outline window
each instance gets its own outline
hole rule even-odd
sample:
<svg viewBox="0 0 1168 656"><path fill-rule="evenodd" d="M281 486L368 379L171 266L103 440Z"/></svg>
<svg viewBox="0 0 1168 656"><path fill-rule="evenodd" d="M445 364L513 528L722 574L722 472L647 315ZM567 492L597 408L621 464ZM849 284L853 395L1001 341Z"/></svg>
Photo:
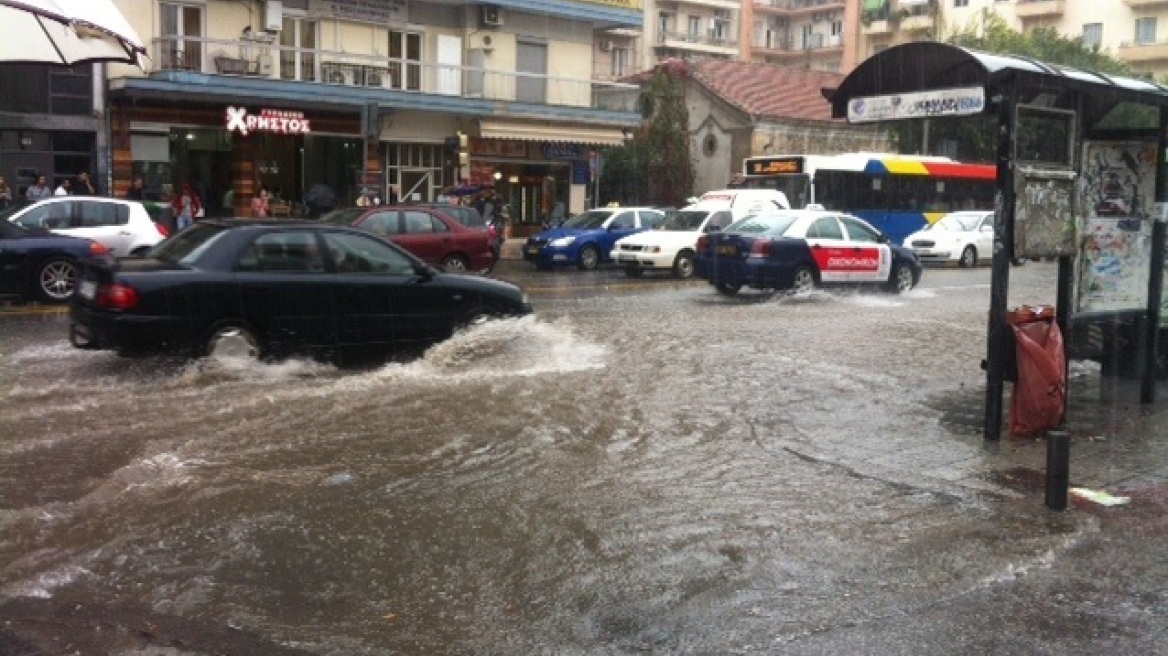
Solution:
<svg viewBox="0 0 1168 656"><path fill-rule="evenodd" d="M429 234L448 231L447 227L439 220L434 218L427 212L412 210L408 210L404 212L405 222L405 230L406 234Z"/></svg>
<svg viewBox="0 0 1168 656"><path fill-rule="evenodd" d="M290 80L313 81L317 80L316 67L316 35L317 25L316 21L284 16L282 29L280 35L280 75L282 79Z"/></svg>
<svg viewBox="0 0 1168 656"><path fill-rule="evenodd" d="M631 51L627 48L615 48L612 52L612 75L615 77L622 77L628 75L630 71Z"/></svg>
<svg viewBox="0 0 1168 656"><path fill-rule="evenodd" d="M854 219L847 217L840 217L840 218L847 230L850 240L854 242L876 243L879 242L879 235L867 226Z"/></svg>
<svg viewBox="0 0 1168 656"><path fill-rule="evenodd" d="M641 227L652 229L656 228L667 218L663 212L653 211L640 211Z"/></svg>
<svg viewBox="0 0 1168 656"><path fill-rule="evenodd" d="M807 234L807 238L831 239L842 240L843 236L839 223L835 217L826 217L816 220L808 229Z"/></svg>
<svg viewBox="0 0 1168 656"><path fill-rule="evenodd" d="M161 3L161 33L162 69L177 69L201 71L203 55L202 48L202 7L169 3Z"/></svg>
<svg viewBox="0 0 1168 656"><path fill-rule="evenodd" d="M1082 41L1082 45L1086 48L1097 50L1102 46L1102 37L1103 27L1102 23L1083 24Z"/></svg>
<svg viewBox="0 0 1168 656"><path fill-rule="evenodd" d="M323 256L317 247L316 236L311 232L280 232L260 235L240 258L237 269L241 271L283 272L323 272L325 269Z"/></svg>
<svg viewBox="0 0 1168 656"><path fill-rule="evenodd" d="M1156 42L1156 23L1157 19L1155 17L1137 18L1135 26L1135 44L1151 44Z"/></svg>
<svg viewBox="0 0 1168 656"><path fill-rule="evenodd" d="M80 227L95 227L119 225L127 225L129 218L129 207L118 203L86 201L80 201L80 218L79 223Z"/></svg>
<svg viewBox="0 0 1168 656"><path fill-rule="evenodd" d="M688 16L688 25L687 34L692 37L697 37L701 36L701 17L697 16Z"/></svg>
<svg viewBox="0 0 1168 656"><path fill-rule="evenodd" d="M634 213L630 211L622 212L615 216L607 226L610 229L625 229L634 228L636 225L636 219Z"/></svg>
<svg viewBox="0 0 1168 656"><path fill-rule="evenodd" d="M360 228L378 235L387 235L400 234L400 231L397 211L385 211L376 213L367 218L360 224Z"/></svg>
<svg viewBox="0 0 1168 656"><path fill-rule="evenodd" d="M374 238L352 233L337 233L329 232L324 235L325 242L331 253L338 272L374 272L401 275L413 275L415 271L412 261L389 245Z"/></svg>
<svg viewBox="0 0 1168 656"><path fill-rule="evenodd" d="M416 91L421 89L422 34L413 32L391 31L388 33L389 43L389 74L394 88L412 90Z"/></svg>
<svg viewBox="0 0 1168 656"><path fill-rule="evenodd" d="M954 7L958 8L963 7L967 7L969 3L969 0L954 0Z"/></svg>
<svg viewBox="0 0 1168 656"><path fill-rule="evenodd" d="M658 31L662 34L667 34L673 30L674 18L674 14L666 12L661 12L658 17Z"/></svg>

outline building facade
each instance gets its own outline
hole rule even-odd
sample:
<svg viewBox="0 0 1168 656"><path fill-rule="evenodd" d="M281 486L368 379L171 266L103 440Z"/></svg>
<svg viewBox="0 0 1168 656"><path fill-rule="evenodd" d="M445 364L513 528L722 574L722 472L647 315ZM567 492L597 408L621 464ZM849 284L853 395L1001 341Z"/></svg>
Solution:
<svg viewBox="0 0 1168 656"><path fill-rule="evenodd" d="M125 192L134 176L144 176L149 194L164 200L182 184L192 184L213 213L244 215L261 187L295 201L314 185L327 185L344 205L368 189L387 199L394 192L404 200L431 201L453 187L493 185L509 200L516 223L535 227L557 201L578 212L589 205L589 153L599 145L619 145L640 120L631 86L611 81L637 62L631 55L644 19L636 0L587 0L427 2L416 0L117 0L118 6L151 49L148 73L126 66L108 67L113 192Z"/></svg>

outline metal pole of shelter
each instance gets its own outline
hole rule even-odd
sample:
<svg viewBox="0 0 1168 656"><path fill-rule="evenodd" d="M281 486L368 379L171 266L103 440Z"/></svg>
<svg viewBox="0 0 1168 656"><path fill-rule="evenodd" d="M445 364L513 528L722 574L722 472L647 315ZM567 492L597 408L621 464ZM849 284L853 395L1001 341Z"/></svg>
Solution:
<svg viewBox="0 0 1168 656"><path fill-rule="evenodd" d="M1017 97L1013 85L1007 85L1007 89L996 95L998 118L997 185L994 226L994 248L991 271L991 298L988 318L984 434L986 440L999 440L1001 435L1005 371L1008 343L1006 332L1009 328L1006 322L1006 311L1008 296L1010 263L1013 253L1014 206L1015 202L1013 152Z"/></svg>
<svg viewBox="0 0 1168 656"><path fill-rule="evenodd" d="M1156 216L1152 226L1152 255L1149 278L1145 340L1142 350L1145 356L1141 369L1141 403L1148 404L1155 402L1155 396L1158 355L1159 320L1162 300L1163 288L1166 231L1168 227L1160 217ZM1159 203L1168 202L1168 181L1164 180L1168 172L1168 107L1161 106L1159 110L1158 137L1156 162L1157 166L1155 181L1155 201Z"/></svg>

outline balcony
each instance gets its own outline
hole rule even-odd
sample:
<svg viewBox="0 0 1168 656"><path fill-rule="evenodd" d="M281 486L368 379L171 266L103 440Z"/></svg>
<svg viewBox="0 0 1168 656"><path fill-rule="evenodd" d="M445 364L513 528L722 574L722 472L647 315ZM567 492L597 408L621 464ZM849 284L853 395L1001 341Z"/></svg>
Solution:
<svg viewBox="0 0 1168 656"><path fill-rule="evenodd" d="M842 54L843 44L842 38L837 35L811 34L802 39L773 39L768 42L764 41L754 44L754 49L760 53L776 59L791 58L803 58Z"/></svg>
<svg viewBox="0 0 1168 656"><path fill-rule="evenodd" d="M1021 0L1015 7L1016 16L1021 20L1052 18L1056 18L1062 16L1065 11L1065 0Z"/></svg>
<svg viewBox="0 0 1168 656"><path fill-rule="evenodd" d="M1142 9L1160 6L1168 6L1168 0L1123 0L1124 4L1134 9Z"/></svg>
<svg viewBox="0 0 1168 656"><path fill-rule="evenodd" d="M461 66L414 60L360 55L317 49L289 47L244 40L234 41L181 36L156 38L152 42L151 60L155 71L187 71L207 74L300 82L307 84L363 87L374 93L398 92L441 95L628 112L637 111L638 86L595 79L579 79L492 70L483 67Z"/></svg>
<svg viewBox="0 0 1168 656"><path fill-rule="evenodd" d="M1168 41L1163 42L1141 43L1122 43L1118 50L1118 58L1122 61L1129 64L1141 64L1168 61Z"/></svg>
<svg viewBox="0 0 1168 656"><path fill-rule="evenodd" d="M894 24L887 18L875 18L863 22L861 28L861 33L866 36L878 36L891 34L894 30Z"/></svg>
<svg viewBox="0 0 1168 656"><path fill-rule="evenodd" d="M847 3L843 0L755 0L754 6L756 14L785 16L811 13L840 12L841 17Z"/></svg>
<svg viewBox="0 0 1168 656"><path fill-rule="evenodd" d="M687 50L700 50L716 52L727 51L735 54L737 50L737 40L726 36L720 36L710 33L698 34L686 32L676 32L664 31L658 33L657 40L658 46Z"/></svg>
<svg viewBox="0 0 1168 656"><path fill-rule="evenodd" d="M935 19L933 15L922 13L910 15L900 19L900 29L907 32L922 31L932 31L935 25Z"/></svg>

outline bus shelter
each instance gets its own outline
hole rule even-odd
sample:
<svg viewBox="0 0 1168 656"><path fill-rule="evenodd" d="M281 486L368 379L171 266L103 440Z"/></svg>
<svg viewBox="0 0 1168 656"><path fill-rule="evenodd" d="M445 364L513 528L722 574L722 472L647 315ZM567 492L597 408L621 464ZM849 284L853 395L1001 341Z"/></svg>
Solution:
<svg viewBox="0 0 1168 656"><path fill-rule="evenodd" d="M836 89L824 89L835 117L858 123L989 114L997 118L995 224L987 339L984 438L998 440L1003 422L1003 394L1013 361L1013 340L1007 320L1010 265L1012 258L1058 258L1055 318L1074 359L1076 351L1106 364L1103 373L1139 378L1141 403L1154 402L1156 377L1164 374L1157 352L1167 350L1161 324L1168 310L1164 297L1165 217L1168 213L1168 88L1147 80L1119 77L1012 56L985 53L940 43L918 42L891 47L862 62Z"/></svg>

